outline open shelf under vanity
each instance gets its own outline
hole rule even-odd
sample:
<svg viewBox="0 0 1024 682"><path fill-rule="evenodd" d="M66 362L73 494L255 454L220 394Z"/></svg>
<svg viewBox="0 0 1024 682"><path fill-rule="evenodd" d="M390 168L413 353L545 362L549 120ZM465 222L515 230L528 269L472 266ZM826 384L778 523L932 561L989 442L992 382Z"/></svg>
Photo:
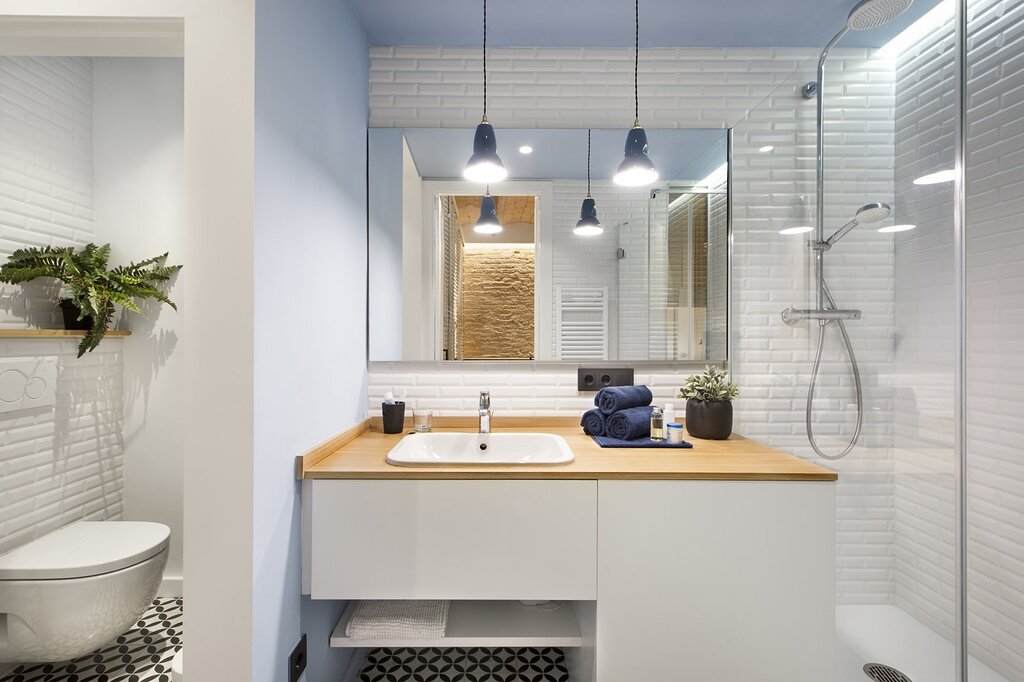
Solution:
<svg viewBox="0 0 1024 682"><path fill-rule="evenodd" d="M451 601L446 636L440 639L392 639L352 640L344 634L358 603L351 600L331 634L329 646L338 648L499 647L556 647L563 648L584 646L574 603L568 602L554 610L531 606L525 606L516 601L498 600Z"/></svg>

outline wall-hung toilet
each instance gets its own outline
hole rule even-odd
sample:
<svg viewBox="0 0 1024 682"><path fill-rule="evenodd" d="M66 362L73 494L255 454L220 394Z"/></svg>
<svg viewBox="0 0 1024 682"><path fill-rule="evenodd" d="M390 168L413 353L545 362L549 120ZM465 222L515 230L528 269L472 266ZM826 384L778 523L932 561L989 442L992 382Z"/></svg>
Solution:
<svg viewBox="0 0 1024 682"><path fill-rule="evenodd" d="M72 660L100 648L127 630L148 608L159 588L167 558L170 529L163 524L143 522L78 522L50 533L0 556L0 662L47 662Z"/></svg>

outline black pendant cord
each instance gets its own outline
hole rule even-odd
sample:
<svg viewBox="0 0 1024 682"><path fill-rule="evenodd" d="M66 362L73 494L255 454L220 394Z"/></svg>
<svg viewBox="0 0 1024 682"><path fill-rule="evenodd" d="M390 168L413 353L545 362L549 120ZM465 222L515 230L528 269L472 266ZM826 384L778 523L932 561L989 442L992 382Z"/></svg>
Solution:
<svg viewBox="0 0 1024 682"><path fill-rule="evenodd" d="M638 70L639 48L639 0L635 0L635 45L634 68L634 110L635 116L634 127L639 127L638 87Z"/></svg>
<svg viewBox="0 0 1024 682"><path fill-rule="evenodd" d="M483 122L487 122L487 0L483 0L483 118Z"/></svg>
<svg viewBox="0 0 1024 682"><path fill-rule="evenodd" d="M588 128L587 164L587 198L591 198L591 129Z"/></svg>

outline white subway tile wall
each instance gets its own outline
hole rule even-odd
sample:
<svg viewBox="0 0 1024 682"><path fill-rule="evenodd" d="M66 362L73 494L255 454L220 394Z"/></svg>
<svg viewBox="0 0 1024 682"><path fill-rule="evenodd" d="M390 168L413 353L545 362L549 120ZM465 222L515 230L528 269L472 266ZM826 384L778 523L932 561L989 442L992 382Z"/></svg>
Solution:
<svg viewBox="0 0 1024 682"><path fill-rule="evenodd" d="M971 652L1010 680L1024 680L1024 441L1024 190L1024 68L1024 4L1018 0L975 0L969 3L968 155L967 160L968 360L967 408L969 633Z"/></svg>
<svg viewBox="0 0 1024 682"><path fill-rule="evenodd" d="M0 339L0 357L57 356L58 362L56 406L6 413L0 416L0 554L43 534L78 520L116 520L121 518L123 503L123 435L122 339L107 339L96 351L78 359L76 340L42 340Z"/></svg>
<svg viewBox="0 0 1024 682"><path fill-rule="evenodd" d="M392 392L396 399L406 400L407 410L420 407L433 409L437 415L452 416L476 415L480 390L491 391L491 406L496 414L507 416L581 416L584 411L593 407L594 392L577 392L577 369L554 363L460 363L456 364L371 362L369 369L368 401L370 415L380 415L385 393ZM666 367L661 369L636 371L635 382L650 386L656 404L673 403L681 410L685 401L676 398L678 390L691 371Z"/></svg>
<svg viewBox="0 0 1024 682"><path fill-rule="evenodd" d="M0 340L0 357L57 356L58 362L57 398L55 407L0 414L0 553L75 520L120 519L123 501L122 449L123 395L122 340L108 338L97 351L77 360L75 340ZM0 57L0 210L0 259L22 246L81 245L93 239L92 64L90 59L62 58ZM54 287L34 284L25 287L0 285L0 327L61 327L52 299Z"/></svg>
<svg viewBox="0 0 1024 682"><path fill-rule="evenodd" d="M633 50L613 48L493 48L488 51L488 117L494 125L521 128L629 127L632 123ZM810 49L711 49L667 48L641 50L639 88L642 121L650 128L725 128L735 123L817 51ZM482 60L478 49L440 47L378 46L370 47L370 127L473 127L481 120Z"/></svg>
<svg viewBox="0 0 1024 682"><path fill-rule="evenodd" d="M896 491L896 565L895 604L947 638L953 638L955 623L954 589L955 524L953 388L954 372L953 184L916 186L913 179L953 165L955 99L954 36L950 20L901 53L897 59L896 156L895 183L900 201L895 207L897 223L916 224L917 229L894 235L896 264L895 296L896 314L894 378Z"/></svg>

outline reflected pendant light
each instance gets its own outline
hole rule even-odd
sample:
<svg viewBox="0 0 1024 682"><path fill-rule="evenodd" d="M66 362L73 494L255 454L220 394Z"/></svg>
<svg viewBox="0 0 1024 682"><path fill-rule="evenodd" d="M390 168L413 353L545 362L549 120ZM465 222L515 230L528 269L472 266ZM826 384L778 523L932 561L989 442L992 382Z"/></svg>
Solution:
<svg viewBox="0 0 1024 682"><path fill-rule="evenodd" d="M616 184L627 186L642 186L654 183L658 178L658 172L648 154L648 145L646 133L639 123L638 86L639 30L639 0L635 0L635 45L634 68L634 110L635 116L633 128L629 132L626 139L624 159L620 165L613 179Z"/></svg>
<svg viewBox="0 0 1024 682"><path fill-rule="evenodd" d="M591 132L588 128L587 159L587 195L582 204L580 218L574 229L574 234L581 236L597 236L604 232L597 215L596 203L591 196L591 174L590 170L591 152Z"/></svg>
<svg viewBox="0 0 1024 682"><path fill-rule="evenodd" d="M464 178L473 182L488 183L501 181L507 177L507 172L496 150L496 140L493 126L488 123L487 116L487 0L483 0L483 114L481 123L476 127L473 146L473 153L464 171Z"/></svg>
<svg viewBox="0 0 1024 682"><path fill-rule="evenodd" d="M474 226L474 233L492 235L502 232L503 228L496 214L496 201L489 193L489 185L485 195L482 199L480 213L479 217Z"/></svg>

